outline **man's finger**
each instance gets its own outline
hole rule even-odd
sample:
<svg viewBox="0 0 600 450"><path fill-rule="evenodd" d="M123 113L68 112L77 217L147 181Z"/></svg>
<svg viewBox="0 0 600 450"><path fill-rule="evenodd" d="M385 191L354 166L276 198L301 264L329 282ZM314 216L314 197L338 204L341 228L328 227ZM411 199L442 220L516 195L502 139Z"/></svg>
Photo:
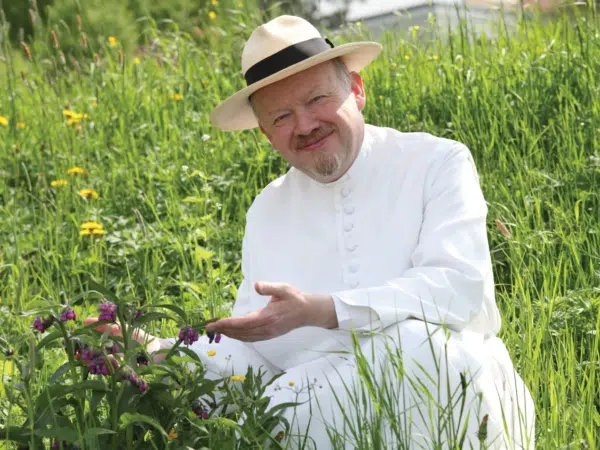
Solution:
<svg viewBox="0 0 600 450"><path fill-rule="evenodd" d="M111 336L121 336L122 334L120 328L117 324L109 324L105 323L97 326L96 330L103 333L109 328ZM87 326L92 325L97 322L99 322L97 318L90 317L85 319L84 324Z"/></svg>
<svg viewBox="0 0 600 450"><path fill-rule="evenodd" d="M227 334L227 331L236 330L248 330L264 326L270 323L271 319L267 316L263 316L256 313L252 313L246 316L226 318L207 325L206 330L210 332L218 332L223 334Z"/></svg>
<svg viewBox="0 0 600 450"><path fill-rule="evenodd" d="M289 285L285 283L261 282L255 282L255 291L261 295L280 296L287 294L289 291Z"/></svg>

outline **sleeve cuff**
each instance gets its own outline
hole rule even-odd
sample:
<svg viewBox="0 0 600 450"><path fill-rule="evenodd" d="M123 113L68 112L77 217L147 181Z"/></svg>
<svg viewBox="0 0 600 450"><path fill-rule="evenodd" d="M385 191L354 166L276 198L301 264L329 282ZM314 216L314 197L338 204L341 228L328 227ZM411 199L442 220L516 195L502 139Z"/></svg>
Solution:
<svg viewBox="0 0 600 450"><path fill-rule="evenodd" d="M338 328L343 329L361 328L374 323L379 320L378 315L375 310L367 306L360 306L350 305L346 303L337 295L332 295L338 322Z"/></svg>

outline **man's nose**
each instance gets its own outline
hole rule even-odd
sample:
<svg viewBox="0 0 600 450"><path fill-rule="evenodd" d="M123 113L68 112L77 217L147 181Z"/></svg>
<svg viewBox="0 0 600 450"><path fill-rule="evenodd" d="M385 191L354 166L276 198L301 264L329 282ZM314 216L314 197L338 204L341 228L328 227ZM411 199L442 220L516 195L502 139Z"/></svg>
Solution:
<svg viewBox="0 0 600 450"><path fill-rule="evenodd" d="M308 112L302 111L304 112L299 112L295 115L296 119L296 124L295 131L297 135L302 135L306 136L310 135L313 131L319 127L319 123L315 116Z"/></svg>

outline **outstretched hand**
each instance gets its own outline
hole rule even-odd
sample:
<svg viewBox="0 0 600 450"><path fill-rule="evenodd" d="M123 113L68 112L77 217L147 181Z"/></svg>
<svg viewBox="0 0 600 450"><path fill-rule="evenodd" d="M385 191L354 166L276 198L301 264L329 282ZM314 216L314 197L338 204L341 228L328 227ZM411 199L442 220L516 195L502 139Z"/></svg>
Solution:
<svg viewBox="0 0 600 450"><path fill-rule="evenodd" d="M132 339L141 345L148 345L147 349L151 353L160 349L159 342L156 337L143 331L142 329L137 328L132 331ZM108 332L110 336L123 336L120 325L116 323L102 323L97 326L96 330L102 333ZM88 326L98 322L98 318L92 317L85 318L84 324Z"/></svg>
<svg viewBox="0 0 600 450"><path fill-rule="evenodd" d="M267 305L260 310L248 314L244 316L227 318L208 324L205 329L209 332L216 332L238 340L252 342L270 339L277 337L304 326L321 326L327 328L337 328L337 319L332 297L303 293L292 285L285 283L255 282L255 289L258 294L272 297Z"/></svg>

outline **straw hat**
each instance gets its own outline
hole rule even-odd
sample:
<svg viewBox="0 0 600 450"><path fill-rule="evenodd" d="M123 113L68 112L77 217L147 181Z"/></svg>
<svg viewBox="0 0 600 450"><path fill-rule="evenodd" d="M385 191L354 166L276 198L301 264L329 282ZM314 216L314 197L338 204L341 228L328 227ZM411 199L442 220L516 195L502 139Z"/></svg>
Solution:
<svg viewBox="0 0 600 450"><path fill-rule="evenodd" d="M307 21L299 17L285 15L276 18L258 27L251 35L244 47L241 60L242 72L246 80L247 86L226 99L212 111L210 118L212 124L226 131L243 130L259 127L248 99L256 91L266 86L328 60L338 57L342 59L350 71L358 72L376 58L382 49L381 45L375 42L354 42L335 47L328 39L322 37L318 30Z"/></svg>

